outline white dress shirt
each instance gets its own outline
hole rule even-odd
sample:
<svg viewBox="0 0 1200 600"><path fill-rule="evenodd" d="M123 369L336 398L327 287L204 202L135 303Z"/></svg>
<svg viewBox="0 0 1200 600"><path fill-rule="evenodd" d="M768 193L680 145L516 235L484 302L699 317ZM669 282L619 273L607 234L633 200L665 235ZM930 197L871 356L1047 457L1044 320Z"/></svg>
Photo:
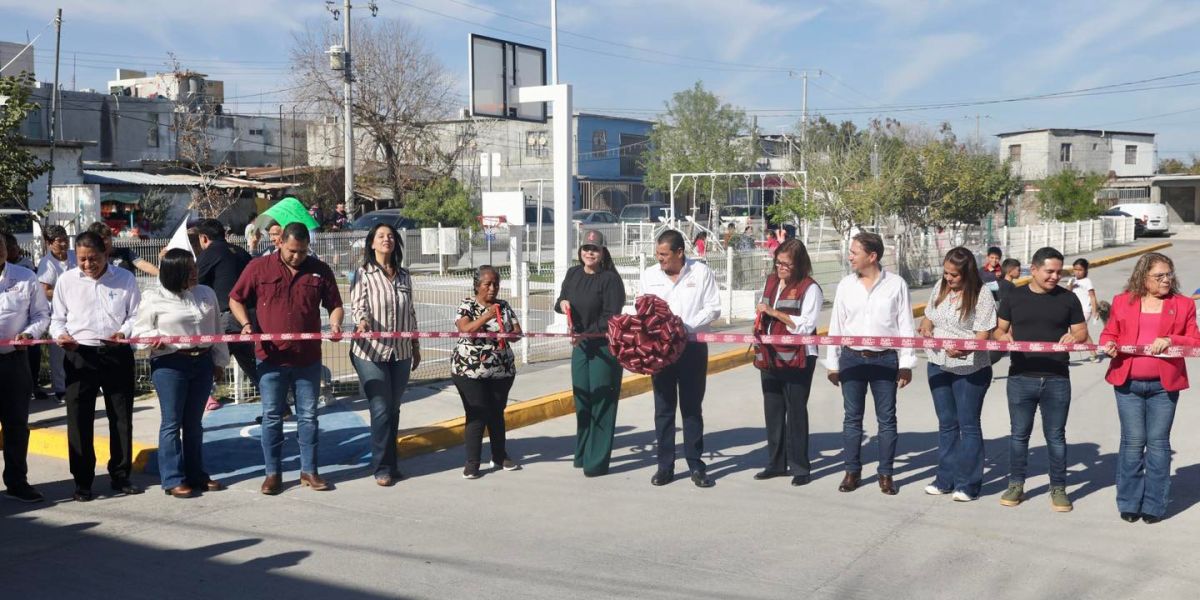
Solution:
<svg viewBox="0 0 1200 600"><path fill-rule="evenodd" d="M801 313L797 315L789 315L794 324L794 327L787 327L788 332L794 335L805 335L814 333L820 318L820 314L824 300L822 287L814 283L806 291L801 304ZM819 356L819 350L817 345L806 345L806 356ZM785 285L779 285L772 306L778 303L779 298L784 290Z"/></svg>
<svg viewBox="0 0 1200 600"><path fill-rule="evenodd" d="M98 281L86 275L78 268L69 270L59 277L53 296L50 330L51 337L55 339L67 333L82 345L100 347L103 339L107 339L119 332L128 337L132 336L133 325L140 303L141 296L134 276L127 270L108 265Z"/></svg>
<svg viewBox="0 0 1200 600"><path fill-rule="evenodd" d="M133 329L133 337L193 335L219 335L224 333L219 322L219 306L215 292L207 286L198 285L177 295L160 287L148 289L142 298ZM150 358L170 354L180 349L212 347L212 360L216 366L224 367L229 364L229 354L227 344L223 343L168 344L158 349L151 349ZM140 348L150 347L139 343Z"/></svg>
<svg viewBox="0 0 1200 600"><path fill-rule="evenodd" d="M829 328L829 336L914 337L915 332L908 286L902 277L881 269L879 277L869 290L862 285L860 277L853 273L843 278L838 284L835 295ZM899 369L912 369L916 363L916 354L913 348L902 348L898 350ZM841 346L828 346L826 368L831 371L838 371ZM886 348L854 346L858 350L880 351Z"/></svg>
<svg viewBox="0 0 1200 600"><path fill-rule="evenodd" d="M665 300L674 314L682 319L686 329L690 333L707 331L709 324L721 315L721 304L716 280L710 268L703 262L692 259L685 259L685 263L676 281L672 282L671 278L657 265L649 268L641 274L639 295L652 294Z"/></svg>
<svg viewBox="0 0 1200 600"><path fill-rule="evenodd" d="M44 291L37 281L35 274L28 269L15 264L5 264L0 272L0 340L11 340L22 334L26 334L39 339L45 332L49 323L49 308ZM15 346L0 346L0 354L8 354L15 350Z"/></svg>
<svg viewBox="0 0 1200 600"><path fill-rule="evenodd" d="M37 280L41 283L54 288L58 278L65 272L77 266L75 252L69 249L66 260L58 260L52 254L48 253L41 258L37 270Z"/></svg>

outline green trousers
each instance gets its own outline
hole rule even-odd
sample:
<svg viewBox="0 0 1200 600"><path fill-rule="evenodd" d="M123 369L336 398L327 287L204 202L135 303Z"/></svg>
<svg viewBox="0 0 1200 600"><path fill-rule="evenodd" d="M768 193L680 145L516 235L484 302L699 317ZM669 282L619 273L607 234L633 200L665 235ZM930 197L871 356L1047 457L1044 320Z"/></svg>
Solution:
<svg viewBox="0 0 1200 600"><path fill-rule="evenodd" d="M622 368L610 352L605 342L583 342L574 348L572 354L572 378L577 421L577 435L574 466L583 469L585 475L592 476L607 474L609 468L616 422L617 406L621 384Z"/></svg>

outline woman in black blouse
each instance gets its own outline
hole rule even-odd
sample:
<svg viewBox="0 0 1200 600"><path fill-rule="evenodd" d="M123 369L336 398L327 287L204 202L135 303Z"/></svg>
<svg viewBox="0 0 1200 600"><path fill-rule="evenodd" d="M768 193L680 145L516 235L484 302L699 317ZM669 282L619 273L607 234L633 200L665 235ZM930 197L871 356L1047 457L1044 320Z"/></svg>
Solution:
<svg viewBox="0 0 1200 600"><path fill-rule="evenodd" d="M583 469L585 476L592 477L606 474L609 468L615 427L617 403L620 393L622 368L610 352L605 337L586 337L573 339L572 374L577 421L577 438L573 466ZM623 283L613 264L602 234L594 229L584 235L578 253L580 264L571 268L566 275L555 308L557 312L569 315L573 333L581 334L606 333L610 317L621 312L626 297Z"/></svg>

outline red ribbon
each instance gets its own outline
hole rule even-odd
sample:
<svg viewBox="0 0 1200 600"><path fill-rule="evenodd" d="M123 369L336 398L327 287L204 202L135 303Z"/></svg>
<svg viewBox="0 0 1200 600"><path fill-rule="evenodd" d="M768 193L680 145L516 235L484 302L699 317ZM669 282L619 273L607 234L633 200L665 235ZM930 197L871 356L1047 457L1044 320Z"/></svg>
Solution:
<svg viewBox="0 0 1200 600"><path fill-rule="evenodd" d="M492 305L492 308L501 333L507 333L506 328L500 308L500 304L496 303ZM506 342L504 338L499 338L497 344L498 348L502 350L506 348Z"/></svg>

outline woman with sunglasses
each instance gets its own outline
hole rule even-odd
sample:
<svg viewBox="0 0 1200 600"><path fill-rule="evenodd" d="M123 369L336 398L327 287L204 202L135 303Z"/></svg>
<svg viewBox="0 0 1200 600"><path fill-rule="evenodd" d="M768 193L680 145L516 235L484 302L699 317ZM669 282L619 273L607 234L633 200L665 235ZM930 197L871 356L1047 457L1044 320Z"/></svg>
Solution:
<svg viewBox="0 0 1200 600"><path fill-rule="evenodd" d="M583 470L585 477L605 475L609 469L621 383L622 368L610 351L605 337L574 338L571 364L577 423L577 433L574 466ZM603 334L607 332L609 318L621 312L626 300L624 284L616 270L601 232L590 230L585 233L578 251L579 265L572 267L565 276L555 310L568 315L573 334Z"/></svg>

